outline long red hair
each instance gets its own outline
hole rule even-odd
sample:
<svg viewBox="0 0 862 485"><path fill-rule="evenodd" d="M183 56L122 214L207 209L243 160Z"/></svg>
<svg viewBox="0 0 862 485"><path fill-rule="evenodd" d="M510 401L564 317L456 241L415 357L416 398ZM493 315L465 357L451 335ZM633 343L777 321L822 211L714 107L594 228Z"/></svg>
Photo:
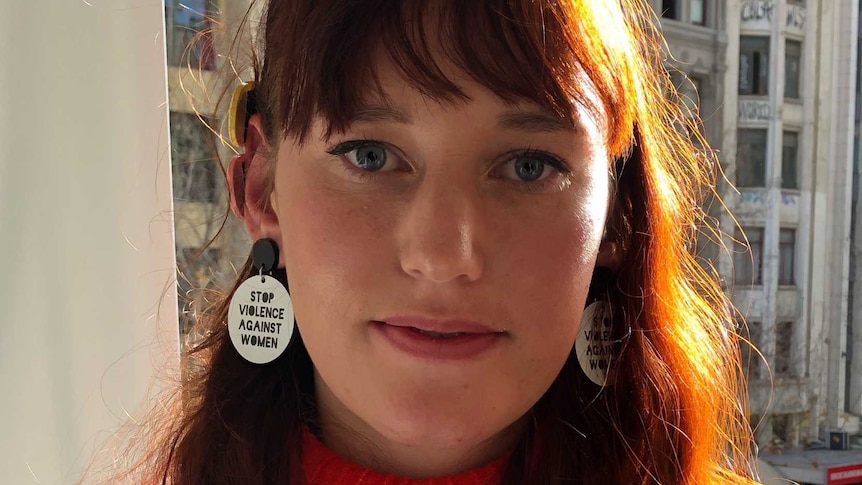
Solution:
<svg viewBox="0 0 862 485"><path fill-rule="evenodd" d="M616 190L606 236L618 242L624 262L610 297L625 315L615 332L623 339L615 385L601 390L582 375L573 352L556 381L531 411L532 419L505 473L504 484L596 483L667 484L750 483L754 476L752 445L736 335L728 301L715 279L702 269L688 250L704 217L699 203L713 186L715 156L696 149L691 139L700 137L683 111L662 64L662 40L652 11L644 0L443 0L435 2L312 0L271 0L264 12L254 66L257 103L268 139L305 139L315 116L323 116L331 130L340 130L368 90L377 89L372 52L381 45L411 84L435 100L458 101L466 95L444 74L429 51L430 28L450 61L502 99L531 101L572 120L575 102L590 102L583 90L587 79L597 88L601 102L591 106L609 120L610 173ZM157 441L135 468L149 483L192 484L304 484L299 444L302 426L315 426L312 363L298 334L280 359L267 367L245 363L232 348L225 329L228 291L203 320L206 336L189 354L197 362L183 388L184 399L159 420ZM253 273L247 262L236 284Z"/></svg>

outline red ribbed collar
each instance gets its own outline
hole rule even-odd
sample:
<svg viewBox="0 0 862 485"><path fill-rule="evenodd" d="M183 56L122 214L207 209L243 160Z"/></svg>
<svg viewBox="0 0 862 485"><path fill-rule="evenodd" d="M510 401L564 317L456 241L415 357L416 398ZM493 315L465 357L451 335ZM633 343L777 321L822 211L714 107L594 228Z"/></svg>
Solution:
<svg viewBox="0 0 862 485"><path fill-rule="evenodd" d="M303 437L303 466L309 485L498 485L505 465L511 453L485 465L454 476L423 479L414 479L381 473L365 468L341 458L323 444L317 438L307 427Z"/></svg>

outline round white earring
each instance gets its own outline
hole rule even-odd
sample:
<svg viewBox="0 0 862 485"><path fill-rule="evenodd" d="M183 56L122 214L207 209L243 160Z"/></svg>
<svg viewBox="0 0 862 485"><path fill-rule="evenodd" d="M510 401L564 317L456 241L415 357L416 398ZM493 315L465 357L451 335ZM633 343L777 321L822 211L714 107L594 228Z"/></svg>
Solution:
<svg viewBox="0 0 862 485"><path fill-rule="evenodd" d="M252 251L253 265L259 271L240 285L235 292L230 303L227 322L230 339L235 349L245 360L257 364L267 364L278 358L284 351L290 342L295 328L295 319L292 302L287 289L276 277L266 274L272 272L278 265L278 246L273 239L262 239L255 242Z"/></svg>

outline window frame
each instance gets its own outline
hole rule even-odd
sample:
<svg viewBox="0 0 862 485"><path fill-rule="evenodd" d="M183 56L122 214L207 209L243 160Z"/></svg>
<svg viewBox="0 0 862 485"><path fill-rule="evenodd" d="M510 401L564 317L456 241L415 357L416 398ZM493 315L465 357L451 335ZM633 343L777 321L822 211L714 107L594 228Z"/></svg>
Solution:
<svg viewBox="0 0 862 485"><path fill-rule="evenodd" d="M779 239L778 286L795 286L795 269L797 230L794 228L779 228ZM789 241L784 237L790 234Z"/></svg>
<svg viewBox="0 0 862 485"><path fill-rule="evenodd" d="M782 136L782 155L781 178L781 189L799 190L799 170L800 166L799 161L799 143L801 133L796 130L784 130ZM788 181L788 161L792 161L793 167L792 185ZM794 150L794 157L787 157L788 149L791 145ZM796 142L792 145L788 144L788 137L792 135Z"/></svg>
<svg viewBox="0 0 862 485"><path fill-rule="evenodd" d="M769 57L771 45L771 40L769 36L757 35L740 35L738 89L738 94L744 96L768 96L770 80ZM746 76L746 81L750 82L751 89L743 89L743 62L750 55L751 61L750 76Z"/></svg>
<svg viewBox="0 0 862 485"><path fill-rule="evenodd" d="M660 0L660 9L659 14L661 18L679 21L681 20L681 0ZM671 4L668 6L665 4Z"/></svg>
<svg viewBox="0 0 862 485"><path fill-rule="evenodd" d="M735 183L738 188L765 188L766 184L766 180L768 133L768 128L753 128L743 127L737 129L736 171ZM762 135L762 154L757 158L745 155L747 151L753 152L755 150L747 150L744 152L743 147L754 147L757 145L750 143L743 143L745 139L751 140L755 134ZM751 177L752 180L741 181L741 175L742 173L741 168L744 164L748 165L754 162L760 163L760 173ZM747 170L745 174L755 174L755 170Z"/></svg>
<svg viewBox="0 0 862 485"><path fill-rule="evenodd" d="M795 39L786 39L785 44L784 98L788 99L797 100L801 99L801 95L803 50L803 42ZM790 47L791 45L798 46L796 62L797 66L795 78L793 83L789 83L790 75L790 69L787 69L791 64L787 53L791 51ZM788 93L790 85L796 86L790 96Z"/></svg>
<svg viewBox="0 0 862 485"><path fill-rule="evenodd" d="M794 373L793 370L793 358L792 354L793 348L793 339L794 321L778 321L775 325L775 355L773 365L773 375L777 377L792 377Z"/></svg>
<svg viewBox="0 0 862 485"><path fill-rule="evenodd" d="M734 283L738 285L749 286L762 286L763 260L764 228L762 227L749 226L736 231L736 239L739 244L745 244L746 239L743 235L743 231L747 237L748 243L747 250L743 251L735 251L733 259L734 275ZM748 270L745 275L740 270L742 267Z"/></svg>
<svg viewBox="0 0 862 485"><path fill-rule="evenodd" d="M748 378L753 380L759 378L760 369L762 364L762 360L759 353L762 340L762 322L758 320L748 320L742 319L737 322L737 330L740 336L748 341L739 340L741 359L743 370Z"/></svg>
<svg viewBox="0 0 862 485"><path fill-rule="evenodd" d="M689 8L689 20L691 24L702 26L707 26L708 16L708 0L689 0L688 4ZM697 1L700 5L701 16L700 20L694 20L692 13L694 10L693 6Z"/></svg>

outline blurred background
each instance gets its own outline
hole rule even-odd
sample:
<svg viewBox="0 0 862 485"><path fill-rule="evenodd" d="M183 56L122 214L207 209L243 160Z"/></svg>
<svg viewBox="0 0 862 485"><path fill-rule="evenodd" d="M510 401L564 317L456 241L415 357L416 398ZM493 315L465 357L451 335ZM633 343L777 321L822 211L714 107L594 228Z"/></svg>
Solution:
<svg viewBox="0 0 862 485"><path fill-rule="evenodd" d="M248 0L82 0L61 2L6 0L0 7L0 160L0 253L9 256L0 294L0 411L6 431L0 439L0 483L72 483L97 445L147 394L159 368L182 370L177 358L194 328L195 310L207 306L209 292L232 282L251 245L242 226L228 211L222 168L233 154L226 138L226 105L239 80L250 80L246 51L233 49L236 31L248 9ZM704 148L718 152L718 196L703 201L708 216L693 251L721 283L739 311L737 326L752 344L741 347L749 383L751 413L764 475L814 484L862 484L862 281L862 230L859 211L860 61L860 0L650 0L667 40L666 68L680 96L670 93L692 117L700 114ZM237 44L244 49L252 39L248 33Z"/></svg>

